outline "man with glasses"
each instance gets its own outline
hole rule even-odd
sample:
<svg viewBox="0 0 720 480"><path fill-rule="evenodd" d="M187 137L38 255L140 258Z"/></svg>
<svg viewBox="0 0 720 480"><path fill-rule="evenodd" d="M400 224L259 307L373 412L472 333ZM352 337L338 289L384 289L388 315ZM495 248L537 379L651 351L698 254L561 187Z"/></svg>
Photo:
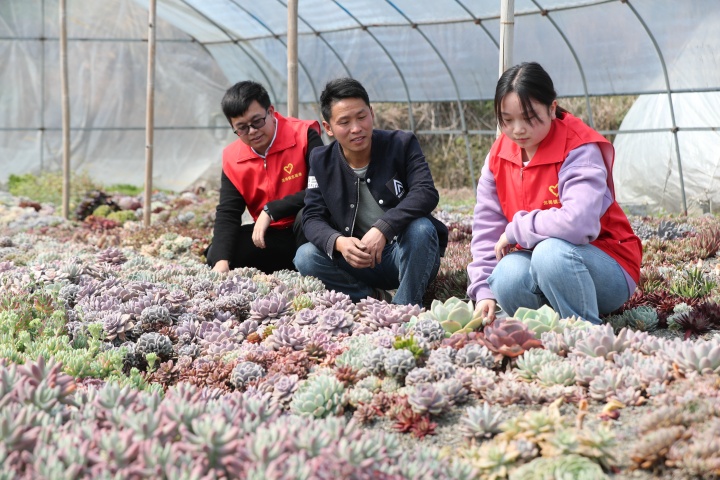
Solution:
<svg viewBox="0 0 720 480"><path fill-rule="evenodd" d="M244 81L232 86L224 95L221 105L233 131L239 138L224 149L219 203L217 207L212 244L206 253L208 263L216 272L225 272L238 267L255 267L267 273L283 269L294 269L293 260L296 248L305 241L298 214L304 205L309 153L313 148L323 145L318 122L285 117L276 112L264 87L256 82ZM242 226L242 215L246 207L256 222Z"/></svg>

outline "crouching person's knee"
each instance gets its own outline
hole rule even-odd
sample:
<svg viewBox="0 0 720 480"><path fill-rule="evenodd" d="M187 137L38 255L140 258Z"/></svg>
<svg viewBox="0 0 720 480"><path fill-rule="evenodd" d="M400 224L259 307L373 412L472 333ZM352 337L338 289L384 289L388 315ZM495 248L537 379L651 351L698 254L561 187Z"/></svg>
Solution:
<svg viewBox="0 0 720 480"><path fill-rule="evenodd" d="M315 259L317 252L317 248L311 243L305 243L297 249L293 262L298 271L303 275L311 275L314 270L313 266L316 264Z"/></svg>
<svg viewBox="0 0 720 480"><path fill-rule="evenodd" d="M415 245L417 242L432 242L436 244L438 243L438 236L436 228L428 218L423 217L415 220L410 223L403 234L404 239Z"/></svg>

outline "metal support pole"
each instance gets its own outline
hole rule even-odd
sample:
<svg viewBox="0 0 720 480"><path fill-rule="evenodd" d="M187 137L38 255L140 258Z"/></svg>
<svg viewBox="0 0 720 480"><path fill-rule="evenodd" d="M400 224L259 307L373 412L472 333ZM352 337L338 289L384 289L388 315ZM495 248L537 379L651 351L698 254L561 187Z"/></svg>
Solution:
<svg viewBox="0 0 720 480"><path fill-rule="evenodd" d="M146 96L146 148L145 179L143 217L145 227L149 226L151 222L152 183L153 165L154 118L154 93L155 71L156 33L155 27L156 17L156 0L149 0L148 41L147 93Z"/></svg>
<svg viewBox="0 0 720 480"><path fill-rule="evenodd" d="M67 51L67 33L66 10L66 0L59 0L60 46L61 92L62 128L62 167L63 171L62 192L62 217L68 219L69 217L70 175L70 116L69 93Z"/></svg>
<svg viewBox="0 0 720 480"><path fill-rule="evenodd" d="M288 76L287 85L287 114L291 117L298 117L298 0L289 0L287 5L288 11L287 46L287 60L288 58L287 69Z"/></svg>

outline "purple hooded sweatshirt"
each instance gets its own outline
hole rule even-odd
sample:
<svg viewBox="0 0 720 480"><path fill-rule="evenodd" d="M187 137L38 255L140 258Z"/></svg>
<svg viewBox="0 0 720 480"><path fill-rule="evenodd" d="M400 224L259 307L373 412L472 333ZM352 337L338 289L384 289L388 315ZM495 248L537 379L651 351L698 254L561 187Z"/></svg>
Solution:
<svg viewBox="0 0 720 480"><path fill-rule="evenodd" d="M495 298L490 289L487 280L498 262L493 248L504 231L510 245L518 244L525 249L531 249L543 240L553 237L578 245L588 244L597 238L600 232L600 219L614 200L607 184L607 170L598 144L591 143L580 146L569 153L558 174L558 190L561 207L544 210L518 211L509 223L501 208L497 193L495 179L490 169L487 157L477 186L477 200L474 213L471 249L473 259L467 268L470 282L468 296L475 301ZM630 295L635 289L637 284L623 268Z"/></svg>

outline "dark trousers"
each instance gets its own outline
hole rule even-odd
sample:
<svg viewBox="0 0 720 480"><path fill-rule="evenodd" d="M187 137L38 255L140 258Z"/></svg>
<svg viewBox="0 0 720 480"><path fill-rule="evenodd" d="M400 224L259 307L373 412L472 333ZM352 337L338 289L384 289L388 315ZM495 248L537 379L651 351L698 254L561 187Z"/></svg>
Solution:
<svg viewBox="0 0 720 480"><path fill-rule="evenodd" d="M281 229L267 228L265 235L266 248L262 249L255 246L251 238L255 224L246 224L241 226L238 236L235 240L235 249L229 261L231 270L242 267L254 267L269 274L282 269L296 270L293 261L297 247L306 242L300 223L301 213L297 217L295 223L292 228ZM220 258L216 258L213 254L212 243L206 252L208 266L213 267Z"/></svg>

